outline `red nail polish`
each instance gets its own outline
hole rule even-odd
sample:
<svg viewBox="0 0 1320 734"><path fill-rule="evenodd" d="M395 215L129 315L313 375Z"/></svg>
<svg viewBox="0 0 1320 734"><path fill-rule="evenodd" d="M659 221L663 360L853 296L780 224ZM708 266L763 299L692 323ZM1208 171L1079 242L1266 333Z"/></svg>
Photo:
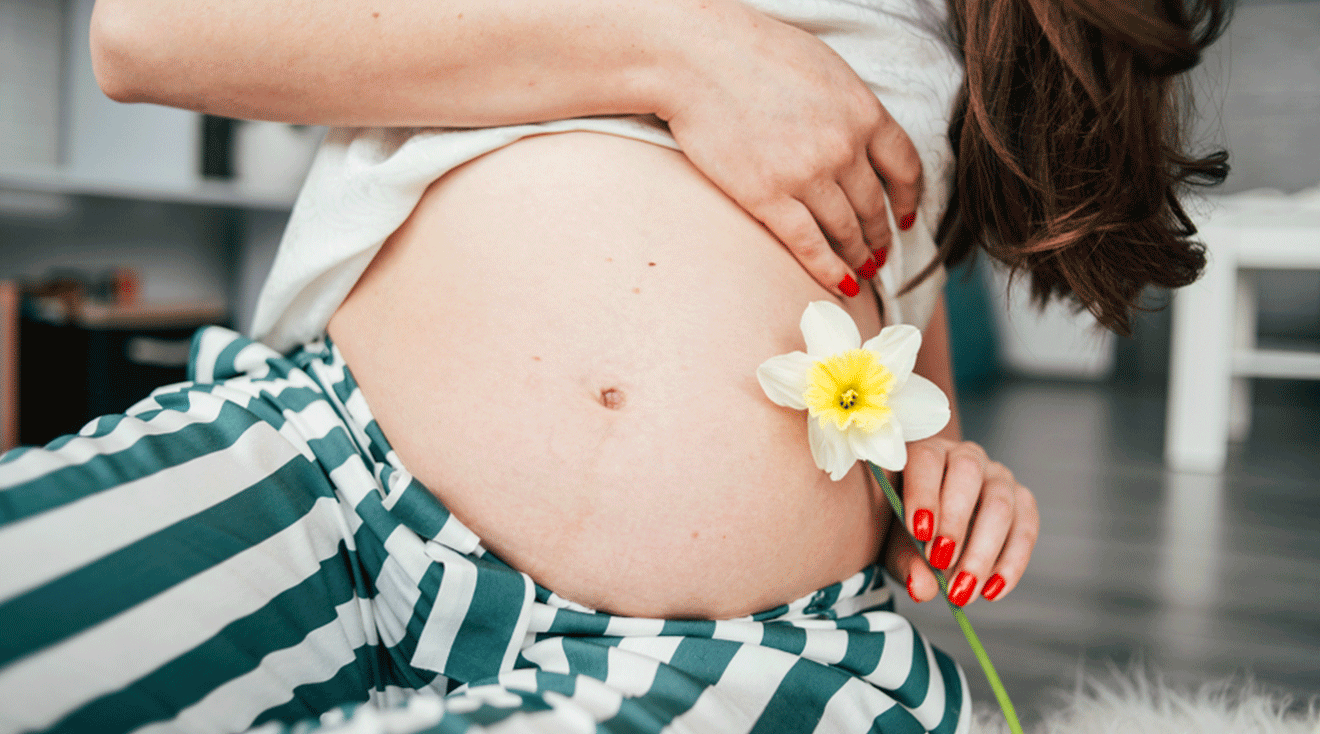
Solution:
<svg viewBox="0 0 1320 734"><path fill-rule="evenodd" d="M900 229L901 230L905 231L911 228L915 222L916 214L915 212L908 214L901 218L898 224Z"/></svg>
<svg viewBox="0 0 1320 734"><path fill-rule="evenodd" d="M877 270L886 264L889 248L888 246L884 246L874 252L874 256Z"/></svg>
<svg viewBox="0 0 1320 734"><path fill-rule="evenodd" d="M952 561L956 544L955 542L943 536L939 536L935 540L932 547L930 559L931 564L936 568L940 570L944 570L948 568Z"/></svg>
<svg viewBox="0 0 1320 734"><path fill-rule="evenodd" d="M854 297L858 295L860 291L860 287L851 274L844 276L842 281L838 284L838 288L848 297Z"/></svg>
<svg viewBox="0 0 1320 734"><path fill-rule="evenodd" d="M906 583L907 591L911 599L916 603L920 603L920 601L916 596L913 590L913 578L911 574L909 574Z"/></svg>
<svg viewBox="0 0 1320 734"><path fill-rule="evenodd" d="M932 512L926 509L920 509L915 512L913 520L913 535L919 541L926 542L930 540L933 534L933 524L934 520Z"/></svg>
<svg viewBox="0 0 1320 734"><path fill-rule="evenodd" d="M959 573L951 587L949 598L952 603L960 607L968 603L977 584L977 578L974 576L964 571Z"/></svg>
<svg viewBox="0 0 1320 734"><path fill-rule="evenodd" d="M981 594L983 598L993 601L1003 590L1005 585L1005 581L1001 575L996 573L988 580L983 589Z"/></svg>
<svg viewBox="0 0 1320 734"><path fill-rule="evenodd" d="M869 280L873 278L876 274L878 267L875 262L875 258L871 257L858 269L858 273L865 279Z"/></svg>

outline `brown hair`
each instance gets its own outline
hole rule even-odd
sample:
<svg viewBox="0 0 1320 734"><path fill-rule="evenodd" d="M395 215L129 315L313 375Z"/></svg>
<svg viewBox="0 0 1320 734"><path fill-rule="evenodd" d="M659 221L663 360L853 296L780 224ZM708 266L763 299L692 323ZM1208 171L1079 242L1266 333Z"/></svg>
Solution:
<svg viewBox="0 0 1320 734"><path fill-rule="evenodd" d="M1194 281L1205 265L1204 247L1190 238L1197 232L1177 198L1188 184L1215 184L1227 177L1227 153L1221 150L1198 158L1184 151L1187 91L1175 76L1199 63L1201 51L1221 33L1228 17L1220 0L949 0L954 34L965 60L966 74L948 131L957 160L953 195L937 232L938 262L955 265L979 246L1017 272L1030 272L1033 297L1042 304L1052 296L1069 296L1093 313L1103 326L1128 334L1132 312L1147 285L1178 287Z"/></svg>

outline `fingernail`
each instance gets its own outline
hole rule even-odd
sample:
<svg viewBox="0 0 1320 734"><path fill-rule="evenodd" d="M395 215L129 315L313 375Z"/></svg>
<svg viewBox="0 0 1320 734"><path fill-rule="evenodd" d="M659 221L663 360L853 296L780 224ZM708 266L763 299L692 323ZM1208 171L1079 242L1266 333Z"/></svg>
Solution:
<svg viewBox="0 0 1320 734"><path fill-rule="evenodd" d="M849 297L854 297L858 295L860 291L860 287L851 274L847 274L838 285L839 290Z"/></svg>
<svg viewBox="0 0 1320 734"><path fill-rule="evenodd" d="M883 267L887 261L889 246L884 246L874 252L874 258L876 262L876 269Z"/></svg>
<svg viewBox="0 0 1320 734"><path fill-rule="evenodd" d="M901 218L898 224L900 229L901 230L905 231L911 228L915 222L916 214L915 212L908 214Z"/></svg>
<svg viewBox="0 0 1320 734"><path fill-rule="evenodd" d="M959 573L950 589L949 599L955 605L961 607L968 603L977 584L976 577L964 571Z"/></svg>
<svg viewBox="0 0 1320 734"><path fill-rule="evenodd" d="M933 534L933 513L926 509L920 509L915 512L913 522L913 535L918 541L925 542L929 541Z"/></svg>
<svg viewBox="0 0 1320 734"><path fill-rule="evenodd" d="M1005 581L1001 575L996 573L988 580L983 589L981 594L983 598L993 601L1002 592L1005 585Z"/></svg>
<svg viewBox="0 0 1320 734"><path fill-rule="evenodd" d="M946 570L951 564L956 544L951 540L944 536L940 536L935 539L932 549L930 560L931 564L936 568L940 570Z"/></svg>
<svg viewBox="0 0 1320 734"><path fill-rule="evenodd" d="M909 574L906 583L907 591L910 597L913 601L917 603L921 603L919 599L916 596L913 590L913 578L911 574Z"/></svg>
<svg viewBox="0 0 1320 734"><path fill-rule="evenodd" d="M875 277L878 267L874 257L870 257L858 270L858 272L863 278L868 280Z"/></svg>

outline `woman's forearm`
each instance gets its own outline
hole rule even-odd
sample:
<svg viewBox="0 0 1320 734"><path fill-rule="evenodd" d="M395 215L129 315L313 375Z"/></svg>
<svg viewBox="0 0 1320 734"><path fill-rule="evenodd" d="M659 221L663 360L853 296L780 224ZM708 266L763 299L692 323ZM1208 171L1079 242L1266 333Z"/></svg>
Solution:
<svg viewBox="0 0 1320 734"><path fill-rule="evenodd" d="M343 2L240 0L198 4L173 0L98 0L93 16L91 42L96 75L106 93L119 101L157 103L235 117L350 126L484 126L597 114L666 113L670 90L677 89L698 45L713 43L713 29L757 22L744 6L729 2L570 0L431 0L347 0Z"/></svg>

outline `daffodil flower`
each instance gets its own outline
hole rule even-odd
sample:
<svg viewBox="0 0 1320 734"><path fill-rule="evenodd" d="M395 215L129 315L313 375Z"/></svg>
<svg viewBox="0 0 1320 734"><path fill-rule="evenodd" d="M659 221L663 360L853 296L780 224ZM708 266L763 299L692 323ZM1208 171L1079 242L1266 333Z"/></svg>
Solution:
<svg viewBox="0 0 1320 734"><path fill-rule="evenodd" d="M778 405L808 412L808 440L815 463L835 481L840 481L860 458L892 471L901 470L906 462L906 442L933 436L946 425L951 414L947 397L934 383L912 372L921 342L921 331L910 325L889 326L863 345L857 325L841 307L825 300L809 303L799 323L808 349L775 356L758 366L757 378L769 398Z"/></svg>

